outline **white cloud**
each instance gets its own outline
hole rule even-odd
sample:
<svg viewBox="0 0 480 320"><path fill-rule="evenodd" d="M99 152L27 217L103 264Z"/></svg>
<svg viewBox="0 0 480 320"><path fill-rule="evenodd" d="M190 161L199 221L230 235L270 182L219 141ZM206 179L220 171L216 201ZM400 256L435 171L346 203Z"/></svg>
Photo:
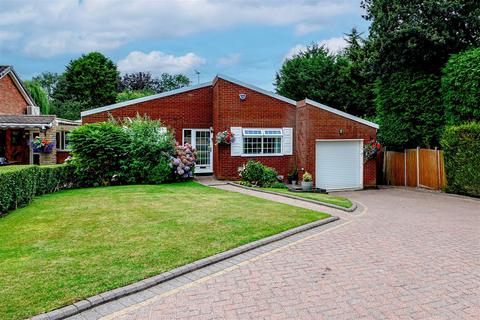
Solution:
<svg viewBox="0 0 480 320"><path fill-rule="evenodd" d="M219 58L218 62L220 65L224 65L228 66L229 65L233 65L239 63L241 58L241 54L239 53L233 53L223 57Z"/></svg>
<svg viewBox="0 0 480 320"><path fill-rule="evenodd" d="M177 37L209 30L220 30L239 25L276 26L296 26L297 32L304 33L327 24L337 17L358 10L358 2L353 0L323 0L294 2L287 0L270 1L266 0L232 1L202 0L190 1L176 0L162 1L140 0L131 1L117 0L85 0L14 1L2 1L2 9L0 13L0 25L3 32L21 32L21 38L18 42L18 49L30 55L46 57L66 53L81 53L91 50L114 49L127 43L144 39L157 39ZM0 43L0 51L4 44Z"/></svg>
<svg viewBox="0 0 480 320"><path fill-rule="evenodd" d="M330 52L334 53L338 53L344 49L346 48L347 44L346 40L342 37L335 37L329 39L318 41L317 44L321 46L325 46ZM307 49L307 46L302 44L297 44L297 45L289 49L289 50L285 56L284 59L289 59L293 57L295 55Z"/></svg>
<svg viewBox="0 0 480 320"><path fill-rule="evenodd" d="M319 45L322 45L329 49L329 51L334 53L338 53L347 47L347 43L345 39L342 37L334 37L336 38L332 38L325 40L323 40L319 41Z"/></svg>
<svg viewBox="0 0 480 320"><path fill-rule="evenodd" d="M322 25L318 24L314 24L300 23L295 26L295 30L294 30L296 35L300 36L316 31L320 30L322 27Z"/></svg>
<svg viewBox="0 0 480 320"><path fill-rule="evenodd" d="M16 32L8 32L0 31L0 41L10 41L18 39L21 35L20 33Z"/></svg>
<svg viewBox="0 0 480 320"><path fill-rule="evenodd" d="M164 53L160 51L152 51L148 53L144 53L140 51L134 51L129 53L126 57L118 62L118 68L122 73L126 73L140 71L148 71L156 75L166 72L167 73L183 73L193 69L195 67L206 63L205 59L191 52L181 56L176 56Z"/></svg>
<svg viewBox="0 0 480 320"><path fill-rule="evenodd" d="M307 48L307 46L302 44L297 44L297 45L289 49L289 50L285 56L284 59L289 59L303 51L305 51Z"/></svg>

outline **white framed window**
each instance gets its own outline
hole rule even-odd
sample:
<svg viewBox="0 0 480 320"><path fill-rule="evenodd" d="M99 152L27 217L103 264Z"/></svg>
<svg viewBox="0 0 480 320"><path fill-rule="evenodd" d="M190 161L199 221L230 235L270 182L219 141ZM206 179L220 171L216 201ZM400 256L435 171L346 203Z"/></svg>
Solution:
<svg viewBox="0 0 480 320"><path fill-rule="evenodd" d="M59 150L67 150L68 148L68 138L69 132L67 131L57 131L56 134L56 149Z"/></svg>
<svg viewBox="0 0 480 320"><path fill-rule="evenodd" d="M282 129L243 129L243 155L282 155L282 145L283 133Z"/></svg>

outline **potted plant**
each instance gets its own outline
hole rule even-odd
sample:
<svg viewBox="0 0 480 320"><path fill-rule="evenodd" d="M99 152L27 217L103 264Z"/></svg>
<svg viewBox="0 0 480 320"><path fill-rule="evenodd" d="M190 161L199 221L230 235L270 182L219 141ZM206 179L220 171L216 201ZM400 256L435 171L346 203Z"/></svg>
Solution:
<svg viewBox="0 0 480 320"><path fill-rule="evenodd" d="M363 149L363 153L364 163L368 162L367 161L375 158L377 154L381 149L381 145L377 141L373 140L371 142L364 145Z"/></svg>
<svg viewBox="0 0 480 320"><path fill-rule="evenodd" d="M306 171L305 172L302 177L302 180L301 185L303 190L306 191L311 191L312 189L312 175Z"/></svg>
<svg viewBox="0 0 480 320"><path fill-rule="evenodd" d="M49 141L48 140L44 138L36 137L29 143L31 148L33 152L48 153L52 151L54 147L54 143Z"/></svg>
<svg viewBox="0 0 480 320"><path fill-rule="evenodd" d="M220 132L217 133L216 137L216 141L218 145L230 145L234 140L234 135L231 131L227 130Z"/></svg>
<svg viewBox="0 0 480 320"><path fill-rule="evenodd" d="M288 175L288 180L292 185L296 185L298 180L298 171L297 167L295 167L292 172L291 171Z"/></svg>

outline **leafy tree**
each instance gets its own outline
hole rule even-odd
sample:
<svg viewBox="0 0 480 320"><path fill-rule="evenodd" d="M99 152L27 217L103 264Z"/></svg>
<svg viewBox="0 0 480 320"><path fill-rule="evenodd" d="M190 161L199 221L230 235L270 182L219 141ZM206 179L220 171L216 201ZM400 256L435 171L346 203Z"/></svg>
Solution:
<svg viewBox="0 0 480 320"><path fill-rule="evenodd" d="M50 103L47 95L43 88L42 88L38 82L34 81L29 81L27 80L23 82L30 95L36 104L40 109L41 114L49 114L50 108Z"/></svg>
<svg viewBox="0 0 480 320"><path fill-rule="evenodd" d="M117 95L116 101L117 103L130 100L139 98L155 94L155 92L151 90L138 90L136 91L127 91L119 92Z"/></svg>
<svg viewBox="0 0 480 320"><path fill-rule="evenodd" d="M446 62L450 54L460 52L471 46L478 46L480 39L480 0L412 0L408 1L402 0L363 0L362 7L367 10L364 18L370 21L369 38L372 44L372 59L374 69L378 75L382 74L408 70L438 73L440 69Z"/></svg>
<svg viewBox="0 0 480 320"><path fill-rule="evenodd" d="M476 120L480 121L480 48L476 48L451 56L443 71L442 84L442 94L446 112L447 123L452 124L457 124L468 121Z"/></svg>
<svg viewBox="0 0 480 320"><path fill-rule="evenodd" d="M123 75L120 79L119 84L119 91L123 92L124 91L144 91L148 92L152 91L155 93L159 93L176 89L186 86L190 85L190 81L189 78L182 74L176 74L172 75L167 73L163 73L159 78L153 76L148 72L136 72Z"/></svg>
<svg viewBox="0 0 480 320"><path fill-rule="evenodd" d="M86 102L79 101L73 100L69 100L62 102L58 100L54 100L51 104L50 114L54 114L59 117L65 119L76 120L80 119L81 112L88 109L88 106Z"/></svg>
<svg viewBox="0 0 480 320"><path fill-rule="evenodd" d="M313 44L303 51L286 60L276 75L275 86L278 93L294 100L300 100L308 98L315 100L333 107L345 109L338 101L340 100L339 88L337 86L339 75L339 71L336 65L336 58L324 46L320 46Z"/></svg>
<svg viewBox="0 0 480 320"><path fill-rule="evenodd" d="M119 80L119 92L129 91L133 92L134 91L138 91L149 90L155 92L156 86L157 81L151 74L150 72L135 72L133 73L128 73L123 75Z"/></svg>
<svg viewBox="0 0 480 320"><path fill-rule="evenodd" d="M342 81L345 85L345 92L343 95L343 103L347 112L358 116L367 117L371 117L375 116L374 93L374 86L375 78L371 71L369 58L370 54L369 49L369 44L355 28L352 28L351 32L346 34L345 39L348 45L340 55L345 59L337 58L337 64L340 69L340 74Z"/></svg>
<svg viewBox="0 0 480 320"><path fill-rule="evenodd" d="M307 97L333 107L358 116L373 116L375 112L374 102L373 79L368 72L367 55L365 51L365 42L356 29L352 29L352 33L346 34L349 45L342 53L336 55L332 54L324 47L316 45L309 46L306 50L285 61L282 67L276 76L276 89L278 93L295 100L301 100Z"/></svg>
<svg viewBox="0 0 480 320"><path fill-rule="evenodd" d="M72 61L67 65L65 73L59 78L53 95L54 99L63 103L67 101L75 101L82 104L89 109L115 103L117 92L118 72L115 64L99 52L92 52Z"/></svg>
<svg viewBox="0 0 480 320"><path fill-rule="evenodd" d="M444 120L443 110L440 92L440 78L435 75L417 72L404 71L386 75L378 80L376 84L376 105L380 124L379 139L387 146L400 149L411 147L424 146L429 147L438 146L439 139L443 130Z"/></svg>
<svg viewBox="0 0 480 320"><path fill-rule="evenodd" d="M157 79L157 83L155 89L155 93L159 93L176 89L190 85L190 79L186 76L182 74L176 74L172 75L167 73L162 73L159 79Z"/></svg>
<svg viewBox="0 0 480 320"><path fill-rule="evenodd" d="M58 81L60 76L56 73L46 72L44 72L39 75L32 78L32 80L38 83L44 90L47 94L49 100L53 99L52 98L53 92L54 92Z"/></svg>

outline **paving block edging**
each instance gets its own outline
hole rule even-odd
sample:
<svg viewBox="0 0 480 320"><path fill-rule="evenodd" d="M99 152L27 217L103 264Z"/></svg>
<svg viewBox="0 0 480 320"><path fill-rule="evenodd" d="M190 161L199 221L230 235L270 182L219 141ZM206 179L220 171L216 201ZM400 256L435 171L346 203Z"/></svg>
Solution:
<svg viewBox="0 0 480 320"><path fill-rule="evenodd" d="M352 202L352 206L348 208L343 207L333 204L331 204L323 202L317 200L309 199L293 195L271 191L269 190L263 190L260 188L255 188L246 186L233 182L227 182L228 185L230 185L242 188L259 192L282 196L293 199L312 203L321 205L348 212L354 212L357 208L358 206L354 201L350 200Z"/></svg>
<svg viewBox="0 0 480 320"><path fill-rule="evenodd" d="M108 291L99 294L74 303L70 305L45 313L34 316L30 320L55 320L67 318L102 304L149 288L164 282L168 281L185 274L224 260L257 248L302 232L333 222L339 220L335 215L327 218L296 227L269 237L258 240L241 246L185 265L135 283Z"/></svg>

